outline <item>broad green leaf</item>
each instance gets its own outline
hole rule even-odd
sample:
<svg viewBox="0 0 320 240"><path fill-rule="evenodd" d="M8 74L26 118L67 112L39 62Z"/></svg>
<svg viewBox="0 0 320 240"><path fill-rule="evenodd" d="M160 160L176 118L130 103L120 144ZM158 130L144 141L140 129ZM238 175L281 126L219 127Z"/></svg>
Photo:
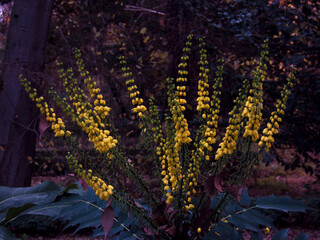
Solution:
<svg viewBox="0 0 320 240"><path fill-rule="evenodd" d="M307 233L308 234L300 233L299 233L297 237L296 236L295 240L309 240L309 234Z"/></svg>
<svg viewBox="0 0 320 240"><path fill-rule="evenodd" d="M250 238L250 240L262 240L263 238L260 234L256 232L252 232Z"/></svg>
<svg viewBox="0 0 320 240"><path fill-rule="evenodd" d="M228 218L228 221L233 224L237 227L241 229L244 229L257 232L260 232L260 228L261 224L263 226L274 227L271 219L268 218L258 211L253 209L250 209L240 214L235 214Z"/></svg>
<svg viewBox="0 0 320 240"><path fill-rule="evenodd" d="M105 235L103 231L102 227L98 227L100 228L96 228L93 232L92 237L91 235L90 240L96 238L94 237L104 236Z"/></svg>
<svg viewBox="0 0 320 240"><path fill-rule="evenodd" d="M57 202L45 205L37 205L30 208L22 212L18 215L15 218L19 217L23 215L38 215L49 216L54 218L58 218L62 212L76 204L81 198L79 195L72 194L68 194L70 195L64 196Z"/></svg>
<svg viewBox="0 0 320 240"><path fill-rule="evenodd" d="M52 202L57 196L57 195L63 191L63 188L51 181L46 181L39 185L30 187L20 188L0 187L0 210L11 207L20 207L26 204L31 203L36 205L39 204L46 204Z"/></svg>
<svg viewBox="0 0 320 240"><path fill-rule="evenodd" d="M290 199L292 198L286 196L284 197L276 197L272 195L271 196L260 198L257 199L256 204L257 207L263 209L272 209L284 211L284 212L293 211L303 212L307 210L312 210L312 208L305 206L302 200L298 200Z"/></svg>
<svg viewBox="0 0 320 240"><path fill-rule="evenodd" d="M92 210L84 209L84 210L72 216L72 220L63 228L66 229L71 226L74 226L79 225L79 230L84 228L87 227L97 227L101 224L100 217L102 213L103 212L100 212Z"/></svg>
<svg viewBox="0 0 320 240"><path fill-rule="evenodd" d="M18 240L10 230L3 226L0 226L0 239L3 240L1 239L6 240Z"/></svg>
<svg viewBox="0 0 320 240"><path fill-rule="evenodd" d="M230 224L222 222L220 222L215 225L214 225L213 229L206 234L202 239L205 240L218 240L233 239L234 231L234 226L233 228Z"/></svg>
<svg viewBox="0 0 320 240"><path fill-rule="evenodd" d="M0 215L0 223L4 221L6 217L6 212L2 212Z"/></svg>
<svg viewBox="0 0 320 240"><path fill-rule="evenodd" d="M63 228L65 229L71 226L78 226L74 232L75 233L80 230L89 227L93 227L97 228L97 227L101 226L101 221L100 219L107 202L99 199L95 194L92 188L88 188L88 190L84 196L73 205L61 212L58 217L65 220L69 220L68 224Z"/></svg>
<svg viewBox="0 0 320 240"><path fill-rule="evenodd" d="M288 236L288 233L289 229L285 229L278 231L273 235L272 240L286 240Z"/></svg>
<svg viewBox="0 0 320 240"><path fill-rule="evenodd" d="M243 239L242 236L241 232L235 228L234 227L233 232L232 240L242 240Z"/></svg>
<svg viewBox="0 0 320 240"><path fill-rule="evenodd" d="M114 235L119 233L120 232L124 230L124 228L121 224L116 221L115 220L114 225L110 231L108 236L110 237L114 236Z"/></svg>
<svg viewBox="0 0 320 240"><path fill-rule="evenodd" d="M20 207L14 208L16 207L12 207L7 210L5 218L3 222L5 224L12 220L16 218L16 216L22 213L28 209L34 206L34 204L30 203L28 203Z"/></svg>
<svg viewBox="0 0 320 240"><path fill-rule="evenodd" d="M244 208L240 206L236 200L230 200L232 201L228 201L230 202L226 205L224 210L227 215L232 215L237 212L244 210Z"/></svg>
<svg viewBox="0 0 320 240"><path fill-rule="evenodd" d="M247 187L243 192L241 197L240 204L240 205L245 206L249 206L249 205L251 201L251 197L248 196L248 192Z"/></svg>
<svg viewBox="0 0 320 240"><path fill-rule="evenodd" d="M75 183L70 184L65 188L64 192L67 193L71 193L75 194L84 195L84 191L79 182L75 182Z"/></svg>
<svg viewBox="0 0 320 240"><path fill-rule="evenodd" d="M74 234L76 233L82 229L89 228L89 227L92 228L92 227L96 228L101 225L101 221L98 217L97 219L91 218L90 220L84 223L79 225L73 233Z"/></svg>

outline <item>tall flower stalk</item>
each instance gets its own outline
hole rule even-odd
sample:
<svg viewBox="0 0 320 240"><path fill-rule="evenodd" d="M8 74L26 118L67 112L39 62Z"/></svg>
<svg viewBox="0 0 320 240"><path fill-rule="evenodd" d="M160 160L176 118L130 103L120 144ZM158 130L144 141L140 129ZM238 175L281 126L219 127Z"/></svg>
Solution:
<svg viewBox="0 0 320 240"><path fill-rule="evenodd" d="M215 77L211 78L204 38L195 39L193 35L188 35L178 67L178 75L176 79L168 78L168 89L167 96L169 111L165 113L164 121L160 121L160 115L154 99L150 99L149 106L145 105L140 91L124 56L119 57L122 73L132 106L132 114L136 115L139 121L140 127L147 137L155 168L153 176L159 179L160 193L152 189L129 158L116 135L110 117L110 110L98 85L86 70L79 50L75 51L77 71L70 68L65 69L62 63L58 62L59 78L62 82L67 97L62 97L52 89L49 92L59 108L65 113L67 118L63 120L42 96L38 96L37 90L31 87L31 83L21 76L21 83L51 125L55 137L63 138L73 148L66 156L70 169L83 179L102 200L114 199L118 204L127 208L157 236L163 239L195 239L208 230L203 228L207 221L213 224L219 220L221 210L232 197L229 193L220 198L217 205L206 218L202 219L201 227L195 229L191 228L205 207L207 200L207 193L203 188L204 182L216 177L227 176L228 184L238 184L246 178L262 153L269 150L274 140L274 135L278 133L282 116L295 79L293 71L289 76L274 110L271 114L270 120L259 134L262 119L263 97L263 83L267 77L268 47L267 40L263 44L258 66L252 73L252 79L244 81L234 102L234 106L229 115L228 125L221 141L217 143L217 137L220 108L220 99L223 76L223 60L219 60L219 65L215 72ZM196 40L199 47L199 60L198 89L195 102L199 126L191 125L187 118L187 97L190 93L188 88L191 48ZM77 142L77 134L67 128L66 119L76 124L87 136L100 159L104 159L104 163L98 163L93 166L103 166L102 171L98 167L90 168L83 160L87 158ZM153 210L149 212L137 203L137 195L145 199ZM129 184L134 184L137 192L133 195L126 183L129 178ZM84 82L85 90L79 86L78 81ZM156 210L160 206L165 206L161 212ZM119 177L119 172L123 173L124 178ZM258 147L258 153L253 151Z"/></svg>

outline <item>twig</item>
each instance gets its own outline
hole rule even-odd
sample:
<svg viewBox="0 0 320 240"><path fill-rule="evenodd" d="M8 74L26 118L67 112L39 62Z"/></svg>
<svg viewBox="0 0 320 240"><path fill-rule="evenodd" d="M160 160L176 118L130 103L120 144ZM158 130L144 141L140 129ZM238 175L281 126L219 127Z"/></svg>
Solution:
<svg viewBox="0 0 320 240"><path fill-rule="evenodd" d="M59 28L59 31L61 36L67 45L68 47L68 51L70 59L72 59L72 55L71 54L70 49L72 49L72 48L68 41L64 35L61 28Z"/></svg>
<svg viewBox="0 0 320 240"><path fill-rule="evenodd" d="M124 10L131 11L146 12L148 12L158 14L163 16L167 15L165 13L157 11L154 10L141 7L129 5L126 5L124 9Z"/></svg>

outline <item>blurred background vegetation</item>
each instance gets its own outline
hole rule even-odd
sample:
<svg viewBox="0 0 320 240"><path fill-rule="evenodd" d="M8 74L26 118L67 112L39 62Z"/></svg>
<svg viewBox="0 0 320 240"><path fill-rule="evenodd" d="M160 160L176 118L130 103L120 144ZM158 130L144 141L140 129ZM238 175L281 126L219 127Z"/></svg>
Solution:
<svg viewBox="0 0 320 240"><path fill-rule="evenodd" d="M57 76L56 60L64 62L65 66L75 66L72 50L77 47L82 51L86 65L94 80L98 83L112 110L112 116L121 137L129 149L134 146L139 133L133 129L129 103L117 58L121 54L126 54L144 98L154 97L161 113L167 112L166 93L166 77L176 77L178 63L185 38L189 33L206 38L212 83L218 59L225 58L225 81L223 86L219 136L223 135L227 124L227 113L232 109L232 103L243 80L249 77L259 55L260 46L264 39L269 39L270 53L269 76L264 85L266 91L263 114L266 118L274 107L274 102L278 98L289 69L293 66L298 68L297 80L274 146L264 161L269 162L275 159L288 169L303 168L307 173L316 175L320 181L319 147L320 143L320 70L319 66L320 42L320 5L319 1L295 0L256 0L252 1L240 0L218 0L214 1L202 0L156 0L152 1L138 0L133 1L117 0L56 0L54 4L47 47L45 79L39 87L44 96L49 88L62 89L62 85ZM6 37L13 1L1 1L0 16L0 62L3 58ZM63 159L48 157L46 152L39 152L38 158L32 160L41 172L54 166L55 171L63 173L66 164ZM189 83L189 110L194 109L197 83L196 75L198 66L195 61L190 68L191 77ZM61 142L61 147L58 151L63 151ZM139 155L135 157L141 161Z"/></svg>

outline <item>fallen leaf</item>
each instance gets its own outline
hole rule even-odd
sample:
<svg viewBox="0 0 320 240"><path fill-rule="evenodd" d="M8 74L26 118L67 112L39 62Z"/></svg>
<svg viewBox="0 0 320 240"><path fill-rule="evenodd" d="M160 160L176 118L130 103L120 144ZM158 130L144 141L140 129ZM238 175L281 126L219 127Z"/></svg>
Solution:
<svg viewBox="0 0 320 240"><path fill-rule="evenodd" d="M147 30L146 26L145 28L144 26L142 29L141 27L140 34L145 34Z"/></svg>

